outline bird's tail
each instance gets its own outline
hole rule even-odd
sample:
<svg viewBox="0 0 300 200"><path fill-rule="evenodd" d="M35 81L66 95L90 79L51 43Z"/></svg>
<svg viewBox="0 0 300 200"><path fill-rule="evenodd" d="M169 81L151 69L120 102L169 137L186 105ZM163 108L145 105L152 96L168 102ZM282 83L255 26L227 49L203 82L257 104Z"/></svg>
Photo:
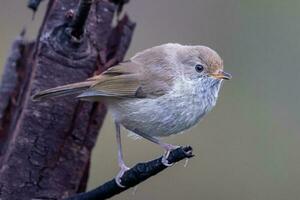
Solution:
<svg viewBox="0 0 300 200"><path fill-rule="evenodd" d="M38 101L53 97L56 97L69 95L74 94L78 94L84 91L90 87L93 83L95 81L83 81L85 82L74 83L56 87L41 91L33 95L32 98L34 101Z"/></svg>

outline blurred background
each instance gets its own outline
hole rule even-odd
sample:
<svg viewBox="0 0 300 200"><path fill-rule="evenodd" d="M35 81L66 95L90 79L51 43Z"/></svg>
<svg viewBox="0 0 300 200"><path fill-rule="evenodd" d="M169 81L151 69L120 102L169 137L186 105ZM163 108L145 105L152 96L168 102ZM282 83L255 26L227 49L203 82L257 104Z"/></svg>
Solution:
<svg viewBox="0 0 300 200"><path fill-rule="evenodd" d="M185 134L165 139L169 143L193 146L196 157L190 160L186 168L182 162L138 186L137 191L129 190L114 198L118 200L159 199L251 200L267 200L300 199L300 131L299 81L300 77L300 0L294 0L191 0L133 0L124 8L137 24L136 30L127 57L133 56L135 52L163 43L174 42L185 44L200 44L209 46L218 51L224 60L225 70L233 74L233 79L224 83L217 106L202 122ZM0 15L0 66L2 67L8 54L11 43L26 24L28 28L28 38L35 38L45 10L46 2L42 5L33 22L31 22L32 13L26 8L26 1L14 0L1 0ZM118 171L117 158L117 149L112 121L108 115L94 151L88 188L91 189L114 177ZM123 133L125 160L130 167L138 162L149 160L159 156L163 153L157 146L143 140L132 140Z"/></svg>

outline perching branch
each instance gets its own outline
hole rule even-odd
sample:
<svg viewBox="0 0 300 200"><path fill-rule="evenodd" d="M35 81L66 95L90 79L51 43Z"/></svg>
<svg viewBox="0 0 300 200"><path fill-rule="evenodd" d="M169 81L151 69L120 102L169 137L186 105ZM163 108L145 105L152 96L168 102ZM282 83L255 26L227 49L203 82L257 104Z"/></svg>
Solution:
<svg viewBox="0 0 300 200"><path fill-rule="evenodd" d="M75 196L65 199L66 200L102 200L107 199L137 185L142 182L164 170L168 167L161 163L162 157L153 160L145 163L140 163L136 165L125 173L121 179L121 184L126 187L120 187L116 184L115 179L113 179L93 190L88 192L79 194ZM173 150L170 154L168 158L169 163L173 164L179 161L184 159L193 157L192 151L192 147L188 146L189 147L183 147Z"/></svg>

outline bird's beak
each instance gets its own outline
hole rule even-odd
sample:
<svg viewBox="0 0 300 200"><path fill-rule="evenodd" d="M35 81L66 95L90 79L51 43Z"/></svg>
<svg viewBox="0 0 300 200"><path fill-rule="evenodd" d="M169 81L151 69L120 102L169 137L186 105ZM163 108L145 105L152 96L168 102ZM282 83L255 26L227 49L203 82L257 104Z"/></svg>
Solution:
<svg viewBox="0 0 300 200"><path fill-rule="evenodd" d="M217 79L221 79L230 80L232 78L231 74L227 73L223 71L219 71L218 73L212 73L209 75Z"/></svg>

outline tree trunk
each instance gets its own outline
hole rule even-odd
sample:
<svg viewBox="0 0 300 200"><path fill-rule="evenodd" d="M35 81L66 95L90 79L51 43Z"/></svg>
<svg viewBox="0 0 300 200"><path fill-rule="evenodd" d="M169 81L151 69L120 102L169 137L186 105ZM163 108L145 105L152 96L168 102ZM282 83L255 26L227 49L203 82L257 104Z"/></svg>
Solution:
<svg viewBox="0 0 300 200"><path fill-rule="evenodd" d="M88 176L91 151L95 143L100 128L106 113L106 108L100 103L81 102L74 98L65 97L35 103L31 99L31 95L38 91L60 85L84 80L96 73L100 73L107 68L121 61L129 45L135 24L130 21L126 15L113 27L112 22L116 13L120 11L125 1L96 0L90 7L79 7L79 0L49 0L46 14L36 42L27 42L24 38L24 33L13 43L11 53L5 66L0 91L0 199L4 200L27 199L61 199L85 190ZM86 23L83 12L89 12Z"/></svg>

